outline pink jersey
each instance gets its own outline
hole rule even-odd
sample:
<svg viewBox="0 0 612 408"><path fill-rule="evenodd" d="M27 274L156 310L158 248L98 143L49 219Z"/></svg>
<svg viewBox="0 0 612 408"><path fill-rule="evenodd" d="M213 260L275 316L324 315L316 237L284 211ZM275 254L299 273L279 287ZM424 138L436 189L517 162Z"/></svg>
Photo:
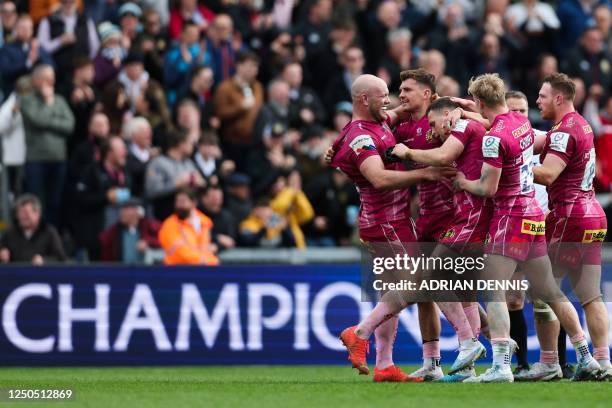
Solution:
<svg viewBox="0 0 612 408"><path fill-rule="evenodd" d="M452 136L460 141L464 145L464 150L455 162L457 169L461 171L465 175L468 180L476 180L480 179L483 160L482 149L482 140L487 130L479 122L461 119L457 121L451 133ZM455 193L455 214L469 213L472 209L481 207L486 204L491 204L490 200L483 197L476 196L466 191L460 191Z"/></svg>
<svg viewBox="0 0 612 408"><path fill-rule="evenodd" d="M333 144L333 148L336 153L332 161L332 165L345 173L355 184L360 194L361 205L359 215L359 225L360 229L366 228L392 221L410 218L409 204L410 198L408 189L382 191L377 189L364 177L359 169L364 160L372 156L380 156L384 163L385 169L392 170L405 171L403 163L389 162L386 158L384 153L386 149L395 146L396 142L393 134L387 125L382 125L378 122L358 120L350 122L342 131Z"/></svg>
<svg viewBox="0 0 612 408"><path fill-rule="evenodd" d="M534 132L527 118L516 112L509 112L496 116L488 133L483 137L482 148L483 162L492 166L502 169L497 191L493 200L496 215L533 216L541 215L542 211L534 198L535 194L533 179L533 165L532 160L533 154Z"/></svg>
<svg viewBox="0 0 612 408"><path fill-rule="evenodd" d="M566 167L549 188L550 202L549 206L555 217L600 217L605 215L595 196L593 186L593 180L596 168L596 158L594 144L594 134L588 122L577 112L572 112L565 115L560 122L547 133L545 145L541 157L543 163L548 154L553 154L561 159L566 163Z"/></svg>
<svg viewBox="0 0 612 408"><path fill-rule="evenodd" d="M454 210L453 197L454 193L452 183L447 178L440 181L428 181L420 183L417 188L419 195L419 212L421 216L436 213ZM430 129L429 122L427 116L424 116L420 119L415 121L411 120L402 123L398 125L394 133L398 143L403 143L411 149L429 150L441 146L441 142L439 138L435 137ZM414 168L420 168L427 167L426 165L418 164Z"/></svg>

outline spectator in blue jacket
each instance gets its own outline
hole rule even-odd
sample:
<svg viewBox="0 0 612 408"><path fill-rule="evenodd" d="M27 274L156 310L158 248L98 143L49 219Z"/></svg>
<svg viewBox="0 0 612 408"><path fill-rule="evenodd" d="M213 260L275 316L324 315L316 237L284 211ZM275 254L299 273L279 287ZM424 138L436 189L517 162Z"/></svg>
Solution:
<svg viewBox="0 0 612 408"><path fill-rule="evenodd" d="M4 45L0 50L0 72L3 79L2 83L3 87L4 95L10 95L18 78L29 73L35 64L40 63L54 65L50 55L40 47L38 41L33 38L33 23L30 15L21 15L17 21L15 29L15 37L12 42Z"/></svg>
<svg viewBox="0 0 612 408"><path fill-rule="evenodd" d="M168 101L172 106L176 102L177 96L177 90L181 90L186 87L190 79L188 74L193 67L198 66L210 65L210 55L204 45L199 42L199 28L195 23L187 22L183 26L180 40L166 54L164 66L164 80Z"/></svg>

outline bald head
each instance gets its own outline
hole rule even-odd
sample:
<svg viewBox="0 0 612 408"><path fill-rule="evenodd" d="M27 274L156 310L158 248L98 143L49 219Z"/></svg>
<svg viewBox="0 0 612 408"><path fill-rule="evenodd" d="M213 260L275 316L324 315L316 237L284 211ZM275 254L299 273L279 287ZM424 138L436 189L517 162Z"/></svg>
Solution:
<svg viewBox="0 0 612 408"><path fill-rule="evenodd" d="M351 89L353 104L353 119L373 120L379 122L383 122L386 118L386 106L390 104L388 86L382 79L373 75L365 74L357 77L353 83Z"/></svg>
<svg viewBox="0 0 612 408"><path fill-rule="evenodd" d="M358 98L365 93L365 94L369 94L371 91L379 89L386 89L386 83L382 79L370 74L365 74L357 77L353 83L351 89L351 96L354 101Z"/></svg>

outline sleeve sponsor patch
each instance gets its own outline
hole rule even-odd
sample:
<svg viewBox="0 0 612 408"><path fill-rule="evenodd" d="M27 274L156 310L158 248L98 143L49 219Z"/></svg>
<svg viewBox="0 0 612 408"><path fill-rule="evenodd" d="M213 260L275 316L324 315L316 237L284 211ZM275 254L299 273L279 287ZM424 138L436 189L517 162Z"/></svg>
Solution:
<svg viewBox="0 0 612 408"><path fill-rule="evenodd" d="M455 124L455 125L452 130L456 132L460 132L461 133L465 132L466 129L469 123L469 121L464 119L459 119Z"/></svg>
<svg viewBox="0 0 612 408"><path fill-rule="evenodd" d="M482 143L482 151L483 157L488 158L495 158L499 157L500 138L493 136L484 136Z"/></svg>
<svg viewBox="0 0 612 408"><path fill-rule="evenodd" d="M551 149L559 152L566 153L567 147L569 141L569 137L570 137L569 133L561 132L553 132L550 137L550 147Z"/></svg>
<svg viewBox="0 0 612 408"><path fill-rule="evenodd" d="M376 150L375 145L370 135L364 134L363 135L359 135L353 139L349 145L354 152L358 155L366 151L372 151Z"/></svg>

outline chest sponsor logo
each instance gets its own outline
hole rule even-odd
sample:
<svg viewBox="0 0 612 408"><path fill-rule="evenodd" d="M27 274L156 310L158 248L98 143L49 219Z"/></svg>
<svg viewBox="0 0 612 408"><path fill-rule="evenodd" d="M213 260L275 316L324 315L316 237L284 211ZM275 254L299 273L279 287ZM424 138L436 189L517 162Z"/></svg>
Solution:
<svg viewBox="0 0 612 408"><path fill-rule="evenodd" d="M523 219L521 222L521 232L525 234L532 235L545 235L545 221L535 221Z"/></svg>
<svg viewBox="0 0 612 408"><path fill-rule="evenodd" d="M370 135L364 134L365 135L360 135L355 138L349 145L352 150L358 155L364 152L368 151L372 151L376 150L375 145Z"/></svg>
<svg viewBox="0 0 612 408"><path fill-rule="evenodd" d="M495 158L499 157L499 152L500 138L493 136L484 136L482 144L482 149L483 157L487 158Z"/></svg>
<svg viewBox="0 0 612 408"><path fill-rule="evenodd" d="M605 237L606 237L607 229L599 229L597 230L585 230L583 236L582 243L590 243L600 241L598 242L604 241Z"/></svg>
<svg viewBox="0 0 612 408"><path fill-rule="evenodd" d="M516 138L517 138L528 132L528 131L530 127L530 123L528 122L526 122L518 128L514 129L512 132L513 137Z"/></svg>
<svg viewBox="0 0 612 408"><path fill-rule="evenodd" d="M566 152L569 139L570 136L569 133L561 132L553 132L550 137L550 148L553 150L564 153Z"/></svg>
<svg viewBox="0 0 612 408"><path fill-rule="evenodd" d="M591 126L587 124L582 127L584 133L586 134L593 133Z"/></svg>

